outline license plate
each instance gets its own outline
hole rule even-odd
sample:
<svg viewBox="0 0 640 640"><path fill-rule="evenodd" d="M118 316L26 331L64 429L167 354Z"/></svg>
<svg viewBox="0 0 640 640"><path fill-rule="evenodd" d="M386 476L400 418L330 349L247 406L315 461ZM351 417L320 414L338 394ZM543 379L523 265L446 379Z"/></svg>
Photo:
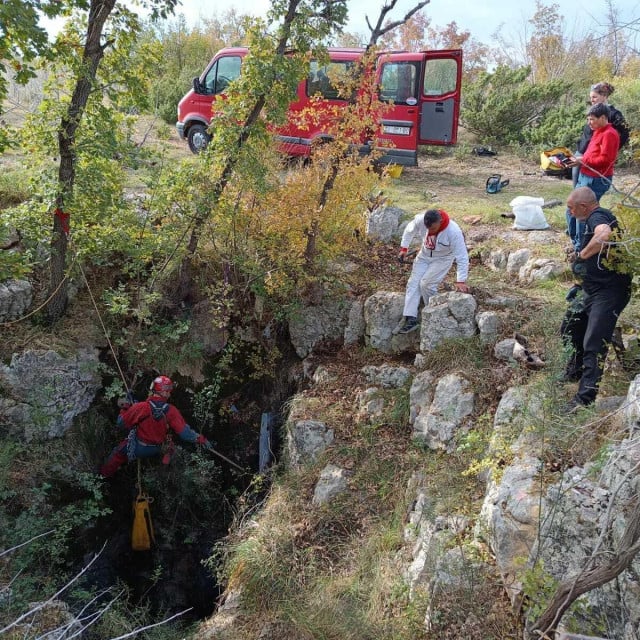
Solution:
<svg viewBox="0 0 640 640"><path fill-rule="evenodd" d="M406 135L410 135L410 127L384 125L383 129L383 133L387 134Z"/></svg>

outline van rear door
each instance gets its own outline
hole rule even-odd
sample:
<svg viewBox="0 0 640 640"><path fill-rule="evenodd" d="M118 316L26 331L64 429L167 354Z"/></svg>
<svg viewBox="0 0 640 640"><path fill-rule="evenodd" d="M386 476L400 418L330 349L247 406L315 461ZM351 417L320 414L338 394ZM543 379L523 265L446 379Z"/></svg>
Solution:
<svg viewBox="0 0 640 640"><path fill-rule="evenodd" d="M417 150L419 144L447 145L456 143L459 116L462 54L461 50L410 52L381 54L378 63L378 79L380 100L390 103L381 120L380 133L376 147L384 149L381 161L411 166L417 165Z"/></svg>
<svg viewBox="0 0 640 640"><path fill-rule="evenodd" d="M425 52L424 70L422 84L422 91L420 99L420 121L418 139L419 144L447 145L456 143L457 137L460 103L462 71L462 50L457 50Z"/></svg>

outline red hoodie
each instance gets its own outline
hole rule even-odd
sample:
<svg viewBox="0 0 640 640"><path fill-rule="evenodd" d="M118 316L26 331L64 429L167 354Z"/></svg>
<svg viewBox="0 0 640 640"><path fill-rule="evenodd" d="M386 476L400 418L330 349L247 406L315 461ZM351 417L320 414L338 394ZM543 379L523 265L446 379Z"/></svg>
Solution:
<svg viewBox="0 0 640 640"><path fill-rule="evenodd" d="M587 176L594 177L600 177L600 175L609 178L614 174L614 165L618 154L620 138L618 132L610 123L602 127L594 130L592 137L582 158L582 163L580 172Z"/></svg>

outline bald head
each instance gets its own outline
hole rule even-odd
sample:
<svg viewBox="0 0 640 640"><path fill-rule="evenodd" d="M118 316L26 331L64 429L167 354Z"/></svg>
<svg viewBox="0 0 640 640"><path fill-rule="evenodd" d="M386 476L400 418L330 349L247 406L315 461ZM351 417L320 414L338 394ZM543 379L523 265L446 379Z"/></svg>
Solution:
<svg viewBox="0 0 640 640"><path fill-rule="evenodd" d="M597 204L597 200L596 196L594 192L590 187L586 186L576 187L569 197L571 198L573 197L576 203L581 204Z"/></svg>
<svg viewBox="0 0 640 640"><path fill-rule="evenodd" d="M567 206L572 216L581 221L585 219L599 206L595 194L590 187L582 186L583 187L578 187L571 192L567 200Z"/></svg>

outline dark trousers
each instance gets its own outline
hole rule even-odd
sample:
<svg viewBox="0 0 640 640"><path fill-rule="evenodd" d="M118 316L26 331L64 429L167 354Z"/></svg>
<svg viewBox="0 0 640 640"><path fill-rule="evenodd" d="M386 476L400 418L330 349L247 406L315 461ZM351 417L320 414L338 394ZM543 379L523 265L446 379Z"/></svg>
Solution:
<svg viewBox="0 0 640 640"><path fill-rule="evenodd" d="M587 405L594 402L603 372L604 361L619 315L630 300L630 286L612 286L584 296L584 310L576 313L569 313L565 318L561 329L563 336L573 347L574 352L567 366L567 374L581 380L576 398L581 403Z"/></svg>

